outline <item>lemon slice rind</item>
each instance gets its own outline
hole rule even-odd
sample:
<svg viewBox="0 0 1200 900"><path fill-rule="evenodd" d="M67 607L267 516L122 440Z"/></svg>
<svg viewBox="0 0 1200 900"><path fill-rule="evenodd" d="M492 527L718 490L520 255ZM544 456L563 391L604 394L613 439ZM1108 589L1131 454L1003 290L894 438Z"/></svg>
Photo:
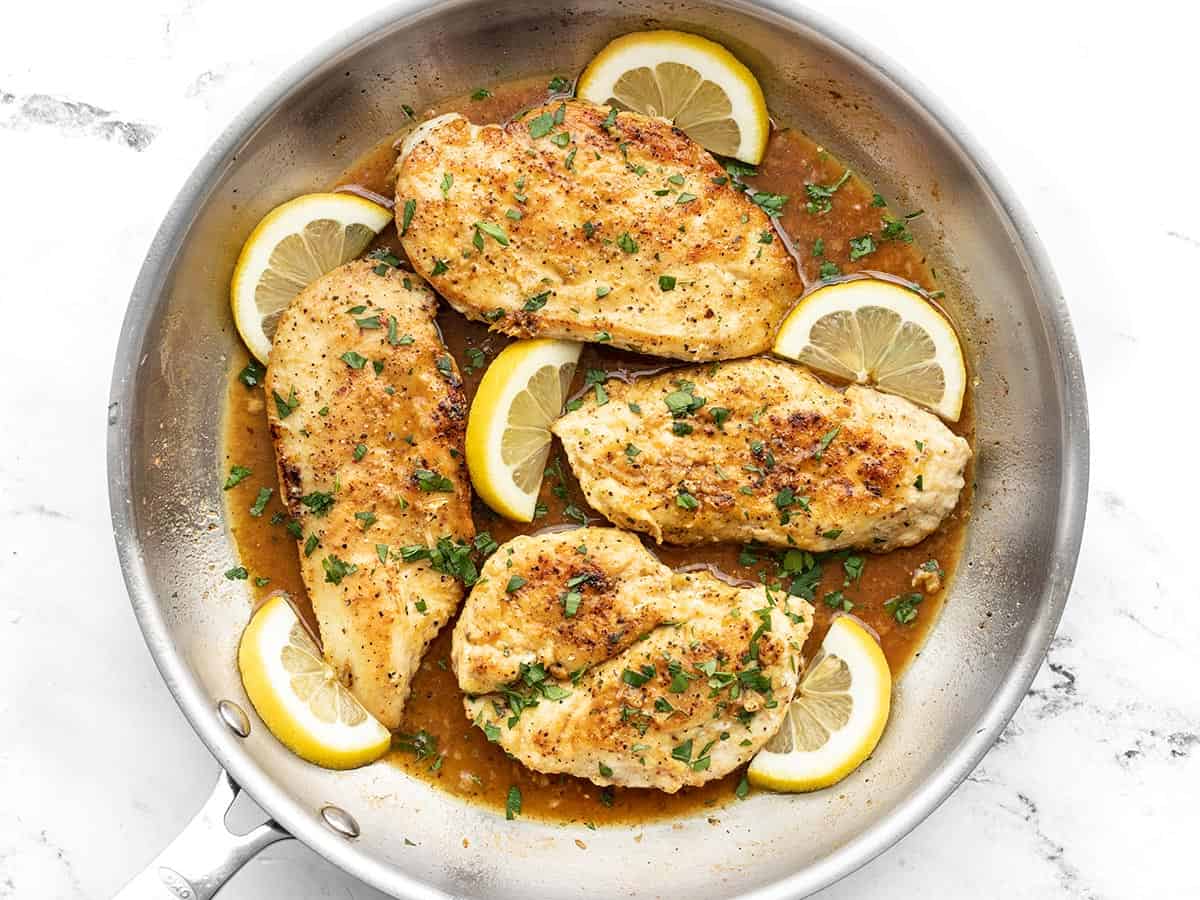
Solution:
<svg viewBox="0 0 1200 900"><path fill-rule="evenodd" d="M722 45L694 34L668 30L634 32L615 39L595 56L578 81L577 94L581 99L605 105L615 101L638 112L670 119L707 149L756 165L763 157L770 130L770 121L761 87L749 69ZM646 69L660 85L653 103L637 102L624 95L618 82L640 69ZM662 83L673 78L670 72L684 75L689 82L676 88ZM735 139L736 143L713 147L714 140ZM723 127L719 123L732 123Z"/></svg>
<svg viewBox="0 0 1200 900"><path fill-rule="evenodd" d="M533 520L539 489L552 438L548 427L560 414L582 347L581 343L551 339L519 340L507 346L492 362L481 381L470 410L466 435L466 459L474 488L487 505L506 518L525 523Z"/></svg>
<svg viewBox="0 0 1200 900"><path fill-rule="evenodd" d="M931 303L915 291L879 278L857 278L820 287L802 299L781 324L772 352L834 377L874 386L880 390L901 396L929 409L950 422L959 420L966 383L966 369L961 347L953 326Z"/></svg>
<svg viewBox="0 0 1200 900"><path fill-rule="evenodd" d="M391 735L384 726L369 714L339 682L283 595L277 593L255 612L243 633L237 656L244 687L256 712L273 735L299 757L324 768L344 770L359 767L380 758L390 747ZM307 702L297 691L308 693Z"/></svg>
<svg viewBox="0 0 1200 900"><path fill-rule="evenodd" d="M833 785L852 773L873 752L881 737L889 717L892 680L887 660L874 636L853 616L841 615L834 620L821 646L821 651L806 671L782 728L800 727L798 721L802 715L837 727L827 729L827 738L814 749L798 749L805 736L780 742L776 737L767 745L792 744L791 752L775 752L764 747L753 759L747 773L750 784L780 792L810 792ZM805 681L811 677L815 666L834 672L836 677L826 679L827 687L834 688L849 675L849 685L840 691L843 702L836 707L829 702L840 695L837 690L806 692Z"/></svg>
<svg viewBox="0 0 1200 900"><path fill-rule="evenodd" d="M350 193L317 193L298 197L275 208L260 221L244 244L231 279L230 300L235 323L243 341L260 362L267 363L271 345L272 324L291 299L310 283L340 265L358 256L370 242L392 219L392 211Z"/></svg>

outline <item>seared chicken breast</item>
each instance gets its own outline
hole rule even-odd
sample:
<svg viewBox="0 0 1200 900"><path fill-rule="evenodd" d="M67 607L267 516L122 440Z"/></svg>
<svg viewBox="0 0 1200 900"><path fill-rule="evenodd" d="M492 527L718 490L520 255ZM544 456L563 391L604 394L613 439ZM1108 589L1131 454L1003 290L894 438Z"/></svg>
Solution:
<svg viewBox="0 0 1200 900"><path fill-rule="evenodd" d="M501 125L477 126L454 114L420 125L406 142L396 172L396 210L402 242L412 264L455 309L508 335L610 341L617 347L690 361L733 358L767 350L780 321L803 289L796 268L763 211L735 186L709 153L664 120L576 101L555 101Z"/></svg>
<svg viewBox="0 0 1200 900"><path fill-rule="evenodd" d="M403 562L401 547L433 546L441 537L459 541L473 537L469 486L462 455L466 406L458 373L434 326L435 296L421 279L381 261L365 260L345 264L311 285L293 300L279 319L266 377L269 417L283 500L297 525L302 577L317 617L325 656L361 703L388 728L397 727L413 675L428 644L457 609L464 593L460 582L423 561Z"/></svg>
<svg viewBox="0 0 1200 900"><path fill-rule="evenodd" d="M626 384L609 381L603 406L589 395L581 408L562 417L553 425L590 506L618 525L647 533L660 542L689 544L712 541L752 542L817 551L857 548L881 551L916 544L936 529L957 503L971 451L966 440L953 434L939 419L906 400L856 385L839 391L797 365L761 358L705 367L682 368Z"/></svg>
<svg viewBox="0 0 1200 900"><path fill-rule="evenodd" d="M519 762L539 772L575 774L599 784L657 788L668 792L723 776L751 758L777 731L797 685L803 643L812 623L812 608L804 601L762 586L736 587L705 572L675 573L660 563L633 534L611 528L584 528L512 539L489 558L454 630L452 660L470 719Z"/></svg>

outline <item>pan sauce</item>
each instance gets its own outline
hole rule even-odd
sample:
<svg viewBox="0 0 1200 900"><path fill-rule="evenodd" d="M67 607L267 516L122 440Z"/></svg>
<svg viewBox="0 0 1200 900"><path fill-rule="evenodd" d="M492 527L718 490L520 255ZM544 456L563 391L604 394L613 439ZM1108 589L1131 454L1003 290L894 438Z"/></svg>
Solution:
<svg viewBox="0 0 1200 900"><path fill-rule="evenodd" d="M451 626L445 627L424 658L405 711L402 732L423 730L437 737L437 752L422 759L397 748L386 758L411 774L464 799L502 810L511 784L522 790L522 815L582 824L633 823L666 817L677 819L731 802L742 772L672 795L649 789L602 789L583 779L532 772L509 758L466 720L460 691L449 668ZM831 212L815 216L804 210L805 183L834 184L841 175L843 166L799 131L781 127L774 131L757 177L746 179L758 189L790 196L779 223L795 252L807 283L820 281L822 263L834 263L842 273L871 270L898 276L933 293L938 286L916 242L877 240L877 250L858 262L849 261L849 239L866 233L879 234L882 213L870 186L852 177L838 189ZM969 512L972 474L971 468L957 508L922 544L881 555L865 553L862 577L846 586L841 560L827 560L814 602L816 621L804 651L808 658L815 652L834 612L821 598L838 589L854 604L853 613L876 630L895 675L917 654L937 616L958 561ZM257 602L274 590L287 590L315 632L315 622L301 581L296 544L275 516L281 513L263 391L244 387L235 377L249 359L245 355L232 359L224 420L224 473L234 464L252 468L253 475L226 493L228 525ZM548 514L528 525L502 520L475 499L474 524L500 542L550 526L579 524L563 514L572 505L598 524L604 523L585 503L556 439L549 466L563 477L547 476L540 495ZM426 111L429 115L457 110L477 123L497 122L545 99L548 76L493 86L487 99L455 98ZM469 401L483 372L471 364L480 350L489 362L509 340L443 306L437 320L462 372ZM728 575L758 581L761 572L773 578L776 568L764 552L755 565L743 565L738 546L714 545L707 547L651 547L671 567L709 563ZM334 186L391 198L389 175L397 154L393 146L407 127L365 154L337 179ZM940 591L927 595L914 622L902 626L884 606L886 599L911 592L913 570L933 558L945 573ZM575 389L580 389L587 368L635 372L662 367L665 361L588 343L578 366ZM962 419L951 429L972 440L972 397L968 389ZM249 511L261 486L276 489L262 514L254 517ZM394 226L389 226L374 244L401 252ZM823 241L823 256L813 254L816 239Z"/></svg>

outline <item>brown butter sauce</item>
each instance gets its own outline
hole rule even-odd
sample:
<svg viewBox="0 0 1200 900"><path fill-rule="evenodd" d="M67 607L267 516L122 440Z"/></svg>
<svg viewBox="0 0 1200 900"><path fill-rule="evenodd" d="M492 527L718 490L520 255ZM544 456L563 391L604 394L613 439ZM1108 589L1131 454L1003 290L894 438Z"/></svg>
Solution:
<svg viewBox="0 0 1200 900"><path fill-rule="evenodd" d="M583 779L534 772L510 759L466 719L460 690L450 669L451 623L432 644L413 683L401 730L409 733L423 729L437 736L441 763L393 750L387 759L417 777L463 799L502 810L510 785L521 789L524 816L577 824L635 824L663 818L678 819L714 810L731 801L742 772L672 795L654 790L617 788L606 798L600 788ZM833 184L844 167L801 133L787 128L774 131L754 187L790 196L779 223L791 238L809 284L818 282L821 259L812 257L813 240L824 239L824 257L846 272L880 270L935 291L934 277L915 243L880 241L874 254L855 264L849 261L849 238L879 231L882 209L872 205L872 187L853 176L839 189L831 212L816 217L804 211L804 183ZM894 673L899 673L920 648L937 615L958 560L968 515L971 471L956 511L922 544L878 556L867 553L862 579L847 586L840 562L827 561L815 602L816 620L804 652L811 659L834 612L820 600L829 591L842 590L858 616L877 631ZM315 622L300 576L296 543L272 517L281 510L262 390L245 388L234 376L248 360L243 356L232 360L224 426L225 472L234 463L252 468L254 475L227 492L227 521L257 600L278 589L286 590L315 630ZM502 520L476 499L473 510L477 530L489 532L497 542L573 522L562 515L569 502L586 513L594 524L606 524L587 505L556 438L550 462L561 470L567 499L554 495L557 478L545 478L540 496L549 513L528 525ZM417 119L455 110L479 124L502 121L546 98L547 77L512 82L492 88L492 97L479 101L459 97L417 114ZM510 340L442 306L437 320L463 374L468 399L474 396L482 371L467 372L468 348L482 350L489 362ZM694 547L650 546L662 561L673 568L702 565L715 568L726 577L759 582L761 572L774 573L767 561L743 567L736 544ZM397 143L412 123L364 154L337 179L333 187L390 198ZM937 559L946 573L942 591L926 598L913 625L900 626L882 604L887 598L910 592L912 571L926 560ZM665 361L588 343L580 359L575 388L580 391L587 368L606 369L626 378L663 367ZM262 516L252 517L248 511L260 487L277 488ZM374 244L403 255L393 223ZM952 430L972 439L971 399L969 390L963 418ZM252 579L268 576L270 583L259 587Z"/></svg>

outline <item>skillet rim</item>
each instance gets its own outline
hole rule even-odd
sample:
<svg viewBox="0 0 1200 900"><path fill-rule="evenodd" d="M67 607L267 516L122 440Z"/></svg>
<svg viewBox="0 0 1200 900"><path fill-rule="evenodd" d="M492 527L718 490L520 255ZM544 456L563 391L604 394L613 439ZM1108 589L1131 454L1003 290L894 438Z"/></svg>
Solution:
<svg viewBox="0 0 1200 900"><path fill-rule="evenodd" d="M479 0L446 0L425 6L420 0L399 0L350 26L312 50L280 75L237 115L204 154L177 195L152 242L130 297L117 349L110 392L107 450L110 513L120 565L132 606L153 660L189 724L219 762L262 808L293 835L342 870L388 894L422 900L449 896L327 830L312 811L291 798L252 758L220 720L210 700L177 651L149 582L130 506L132 409L142 351L157 304L185 236L235 149L269 117L282 101L356 44L382 28L410 26L454 8L476 6ZM1040 667L1063 612L1076 567L1086 514L1090 445L1086 391L1078 345L1062 292L1044 247L1019 201L986 152L927 88L889 58L825 16L782 0L750 0L726 4L737 12L758 8L823 36L921 108L946 133L999 203L1001 213L1014 228L1050 346L1058 353L1050 373L1063 410L1060 432L1061 485L1049 577L1037 600L1040 611L1029 627L1015 664L996 690L972 734L958 745L937 770L883 818L822 860L742 897L769 900L808 895L853 872L887 850L929 816L975 768L1013 716Z"/></svg>

